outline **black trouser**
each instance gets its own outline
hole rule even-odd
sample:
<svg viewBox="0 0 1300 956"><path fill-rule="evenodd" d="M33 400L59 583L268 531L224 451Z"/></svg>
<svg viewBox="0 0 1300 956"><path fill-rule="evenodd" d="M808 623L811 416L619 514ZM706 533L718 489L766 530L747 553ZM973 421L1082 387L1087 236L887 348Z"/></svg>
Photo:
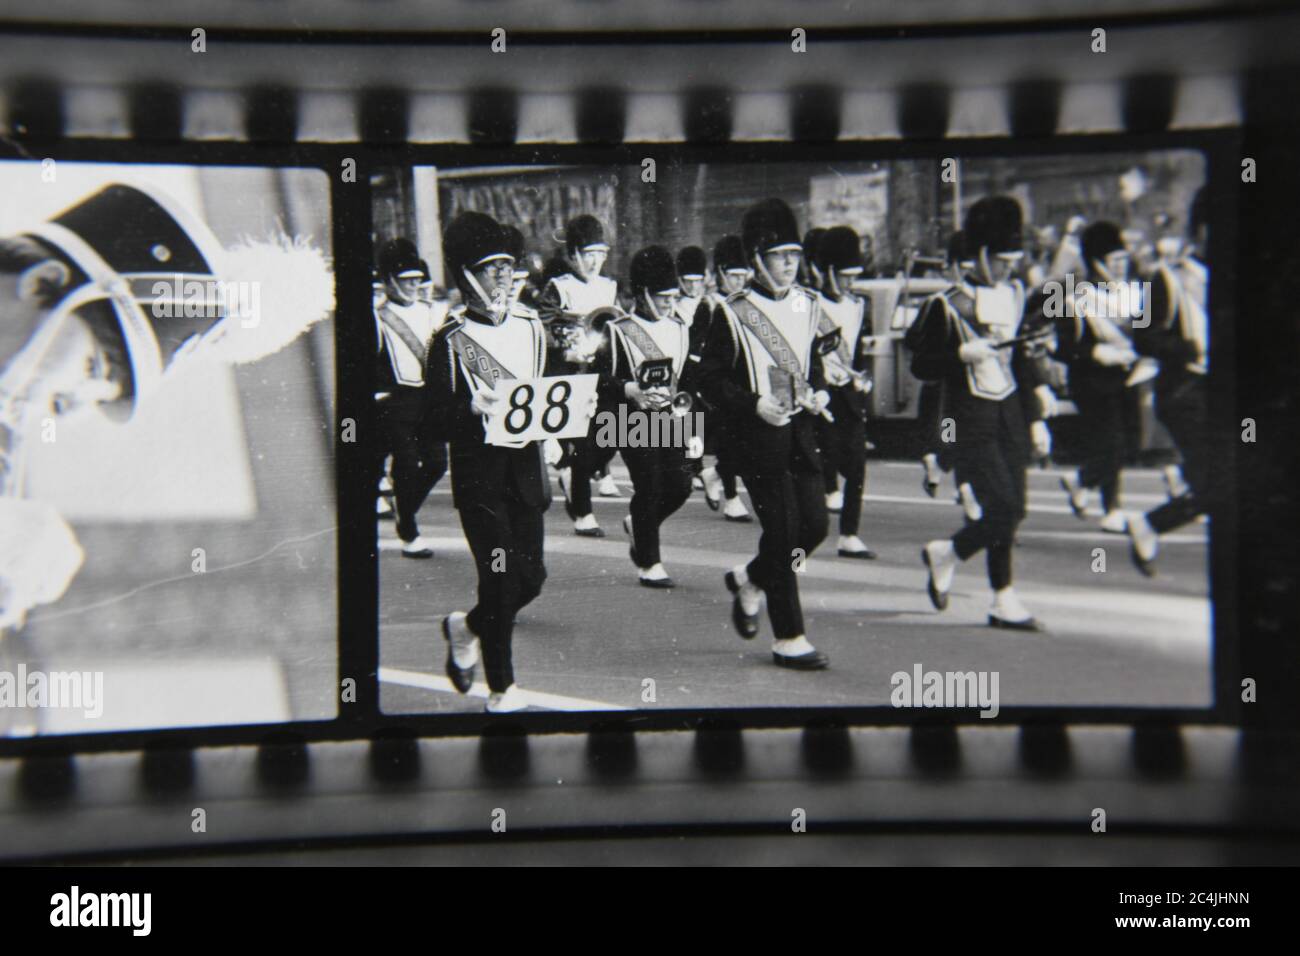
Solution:
<svg viewBox="0 0 1300 956"><path fill-rule="evenodd" d="M646 569L660 562L660 525L679 509L691 494L691 468L684 449L672 447L662 448L623 448L622 454L629 471L634 489L630 504L634 538L633 560L638 567Z"/></svg>
<svg viewBox="0 0 1300 956"><path fill-rule="evenodd" d="M706 411L705 416L705 451L714 454L715 460L714 468L722 482L725 498L729 499L737 497L736 479L737 473L732 462L728 446L732 439L730 433L730 425L720 411Z"/></svg>
<svg viewBox="0 0 1300 956"><path fill-rule="evenodd" d="M824 495L824 480L820 471L755 472L744 469L741 473L762 529L757 556L748 564L746 572L751 582L764 591L774 636L778 639L794 638L805 633L795 564L809 557L827 535L828 519Z"/></svg>
<svg viewBox="0 0 1300 956"><path fill-rule="evenodd" d="M715 456L714 468L722 482L725 499L734 499L738 494L736 483L737 473L734 463L731 445L734 439L731 433L732 426L720 411L706 415L706 445L710 446Z"/></svg>
<svg viewBox="0 0 1300 956"><path fill-rule="evenodd" d="M1083 433L1083 454L1078 480L1084 488L1100 488L1103 510L1109 512L1120 508L1121 472L1127 447L1125 403L1128 399L1125 389L1093 389L1084 387L1072 390L1071 397L1079 411Z"/></svg>
<svg viewBox="0 0 1300 956"><path fill-rule="evenodd" d="M468 614L467 625L480 640L487 684L493 692L503 692L514 682L512 647L513 628L517 612L539 595L547 575L543 560L544 523L542 510L522 502L511 492L489 504L481 503L460 510L460 520L474 559L478 578L478 602Z"/></svg>
<svg viewBox="0 0 1300 956"><path fill-rule="evenodd" d="M1211 446L1207 432L1207 391L1204 379L1200 376L1186 380L1177 390L1167 394L1156 394L1156 415L1169 432L1183 458L1181 470L1190 490L1147 513L1147 520L1156 532L1164 533L1191 522L1209 510L1211 473L1212 469Z"/></svg>
<svg viewBox="0 0 1300 956"><path fill-rule="evenodd" d="M1012 549L1016 530L1025 513L1027 463L1024 458L1023 444L1009 435L1005 426L999 426L998 435L980 439L961 450L958 467L960 481L969 482L982 511L981 520L967 524L951 538L957 557L965 561L980 550L985 549L989 583L995 591L1008 587L1012 581Z"/></svg>
<svg viewBox="0 0 1300 956"><path fill-rule="evenodd" d="M398 537L405 542L410 542L418 536L417 515L430 491L447 472L447 444L431 440L429 429L423 425L420 411L411 403L392 398L379 401L379 418L384 437L384 445L378 466L382 472L384 454L392 454L391 476Z"/></svg>
<svg viewBox="0 0 1300 956"><path fill-rule="evenodd" d="M838 485L837 476L844 477L843 499L839 520L839 531L842 536L856 535L859 529L861 509L866 476L865 421L851 414L841 405L831 408L835 418L834 422L818 421L824 468L826 493L833 493Z"/></svg>
<svg viewBox="0 0 1300 956"><path fill-rule="evenodd" d="M569 463L570 473L568 498L566 502L566 510L571 518L576 519L592 514L591 480L594 474L606 470L617 451L615 447L604 448L597 444L593 433L586 436L569 440Z"/></svg>
<svg viewBox="0 0 1300 956"><path fill-rule="evenodd" d="M918 426L921 438L921 455L934 454L941 470L950 472L954 463L952 442L944 440L944 384L939 382L927 382L922 385L918 401Z"/></svg>

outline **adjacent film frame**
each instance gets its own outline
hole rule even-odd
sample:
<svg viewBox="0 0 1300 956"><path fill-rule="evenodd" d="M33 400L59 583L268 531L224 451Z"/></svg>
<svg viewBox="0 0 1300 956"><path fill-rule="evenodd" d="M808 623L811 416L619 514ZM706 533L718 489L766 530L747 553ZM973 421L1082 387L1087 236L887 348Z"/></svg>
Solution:
<svg viewBox="0 0 1300 956"><path fill-rule="evenodd" d="M211 727L184 727L0 740L0 756L140 749L147 746L210 746L263 743L267 738L305 742L372 738L392 733L425 737L476 735L506 725L527 734L584 733L614 725L646 730L691 730L720 723L733 728L908 725L981 723L976 710L930 712L886 707L806 707L522 713L503 718L479 714L383 714L378 707L378 546L364 464L372 453L374 370L365 359L374 351L367 324L346 319L369 311L371 198L367 173L377 167L403 165L450 167L534 164L635 166L648 155L661 164L913 159L1181 149L1199 150L1206 159L1207 183L1213 200L1211 239L1214 261L1228 262L1236 241L1236 209L1231 197L1237 179L1240 133L1234 130L1055 137L1026 147L1009 138L888 142L565 145L500 147L445 145L158 143L67 140L26 144L29 155L68 161L319 168L330 177L335 257L337 425L349 418L356 422L357 442L335 441L338 506L338 681L356 680L356 702L341 703L335 720ZM1236 593L1235 557L1238 538L1235 447L1229 441L1219 450L1235 459L1224 513L1211 516L1210 578L1213 613L1213 705L1205 709L1142 707L1004 707L993 724L1235 724L1242 718L1237 679L1238 641L1249 629ZM1235 395L1235 274L1217 269L1212 284L1212 395ZM1239 418L1232 403L1215 403L1216 434L1230 436ZM356 182L343 181L341 169L355 161Z"/></svg>

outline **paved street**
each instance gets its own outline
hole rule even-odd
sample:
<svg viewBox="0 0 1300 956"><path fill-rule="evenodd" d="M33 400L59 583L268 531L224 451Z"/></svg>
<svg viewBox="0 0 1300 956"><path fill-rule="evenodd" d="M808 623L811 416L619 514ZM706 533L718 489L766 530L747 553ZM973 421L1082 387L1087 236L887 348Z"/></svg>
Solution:
<svg viewBox="0 0 1300 956"><path fill-rule="evenodd" d="M801 585L809 638L831 657L831 670L812 674L778 670L771 662L769 621L752 643L733 632L722 572L753 555L759 525L726 523L697 492L663 528L664 563L679 585L669 592L639 588L620 525L628 499L596 499L596 515L609 536L599 541L574 536L558 496L547 516L546 558L549 576L543 595L521 613L515 633L515 671L533 706L558 709L888 705L892 673L922 664L925 670L999 671L1001 705L1108 705L1205 706L1210 703L1211 650L1206 523L1191 526L1165 540L1157 579L1143 579L1129 562L1126 537L1100 532L1095 512L1085 524L1072 515L1057 484L1060 471L1031 471L1028 518L1021 527L1015 558L1018 592L1049 630L1038 634L993 630L984 623L988 594L982 555L959 569L949 610L936 614L927 599L919 549L924 540L951 533L962 521L949 478L935 500L924 496L916 463L870 461L862 536L880 557L872 563L836 557L833 534L807 565ZM468 698L453 693L442 671L444 648L437 622L449 611L473 605L474 569L444 481L430 497L420 517L422 534L435 540L436 557L424 562L401 557L390 521L381 524L381 703L386 712L482 710L486 687L479 683ZM1158 471L1125 472L1126 508L1149 508L1165 499ZM1106 572L1092 571L1095 548L1106 549ZM654 679L655 703L642 702L643 681ZM626 494L631 490L620 460L614 470Z"/></svg>

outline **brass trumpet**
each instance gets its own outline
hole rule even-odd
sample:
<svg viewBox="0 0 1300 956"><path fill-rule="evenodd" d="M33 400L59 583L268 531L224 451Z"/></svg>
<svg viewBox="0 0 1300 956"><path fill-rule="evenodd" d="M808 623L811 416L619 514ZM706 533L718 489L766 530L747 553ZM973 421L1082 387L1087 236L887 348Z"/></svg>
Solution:
<svg viewBox="0 0 1300 956"><path fill-rule="evenodd" d="M683 417L689 414L694 404L694 398L690 393L683 391L671 392L669 388L653 387L643 390L650 401L650 411L669 411L674 417Z"/></svg>
<svg viewBox="0 0 1300 956"><path fill-rule="evenodd" d="M557 345L564 347L566 360L583 364L589 364L603 346L605 326L610 322L624 317L626 313L616 306L603 306L592 310L584 315L566 314L564 323L556 331Z"/></svg>
<svg viewBox="0 0 1300 956"><path fill-rule="evenodd" d="M667 409L676 417L683 417L691 411L695 398L688 392L676 389L676 383L670 359L654 359L646 362L637 371L637 384L655 403L652 410L659 411Z"/></svg>

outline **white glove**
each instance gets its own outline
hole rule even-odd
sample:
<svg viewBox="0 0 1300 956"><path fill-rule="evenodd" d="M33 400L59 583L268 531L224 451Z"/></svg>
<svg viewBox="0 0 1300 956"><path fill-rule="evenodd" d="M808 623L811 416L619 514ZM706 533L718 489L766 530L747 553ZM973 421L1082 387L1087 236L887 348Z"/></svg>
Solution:
<svg viewBox="0 0 1300 956"><path fill-rule="evenodd" d="M490 416L502 398L495 387L482 387L472 398L470 407L474 413L484 416Z"/></svg>
<svg viewBox="0 0 1300 956"><path fill-rule="evenodd" d="M982 339L974 339L961 345L958 353L959 359L965 364L975 364L995 357L995 351L989 343Z"/></svg>
<svg viewBox="0 0 1300 956"><path fill-rule="evenodd" d="M772 426L779 427L788 424L792 415L792 410L785 408L768 396L759 396L756 406L756 412L760 419Z"/></svg>
<svg viewBox="0 0 1300 956"><path fill-rule="evenodd" d="M1137 359L1137 354L1130 349L1105 343L1099 343L1093 347L1092 356L1095 361L1104 366L1122 366L1126 367L1134 363Z"/></svg>
<svg viewBox="0 0 1300 956"><path fill-rule="evenodd" d="M1040 420L1032 422L1030 426L1030 435L1032 443L1034 456L1038 459L1045 459L1051 454L1051 435L1046 423Z"/></svg>
<svg viewBox="0 0 1300 956"><path fill-rule="evenodd" d="M1051 387L1045 383L1035 388L1035 394L1039 401L1041 411L1043 418L1053 418L1059 414L1059 404L1056 396Z"/></svg>
<svg viewBox="0 0 1300 956"><path fill-rule="evenodd" d="M665 403L659 397L648 391L641 389L635 381L628 381L624 387L624 394L641 410L660 410Z"/></svg>
<svg viewBox="0 0 1300 956"><path fill-rule="evenodd" d="M702 458L704 451L704 445L702 437L697 435L691 435L687 443L685 457L689 459L698 459Z"/></svg>

